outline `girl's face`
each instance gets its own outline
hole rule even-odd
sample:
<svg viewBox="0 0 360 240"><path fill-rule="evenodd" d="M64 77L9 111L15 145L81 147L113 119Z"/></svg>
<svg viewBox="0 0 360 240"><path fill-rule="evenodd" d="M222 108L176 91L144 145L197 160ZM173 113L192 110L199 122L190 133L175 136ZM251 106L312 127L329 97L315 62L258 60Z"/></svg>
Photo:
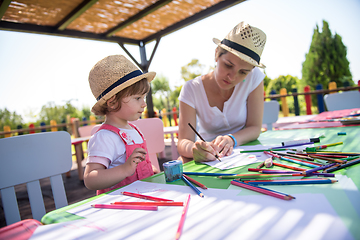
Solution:
<svg viewBox="0 0 360 240"><path fill-rule="evenodd" d="M245 79L246 76L250 73L254 66L242 60L234 54L227 52L216 59L217 64L216 68L214 72L216 81L219 87L224 90L233 88L237 84Z"/></svg>
<svg viewBox="0 0 360 240"><path fill-rule="evenodd" d="M122 100L121 109L120 107L119 111L113 113L119 118L128 121L133 121L138 120L147 105L145 99L147 94L135 94L137 95L133 95L125 97Z"/></svg>

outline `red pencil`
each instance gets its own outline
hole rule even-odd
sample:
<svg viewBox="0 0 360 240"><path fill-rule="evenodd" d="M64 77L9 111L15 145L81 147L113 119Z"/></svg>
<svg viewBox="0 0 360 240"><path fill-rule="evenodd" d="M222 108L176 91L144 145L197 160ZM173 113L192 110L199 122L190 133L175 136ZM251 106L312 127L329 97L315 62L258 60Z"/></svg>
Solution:
<svg viewBox="0 0 360 240"><path fill-rule="evenodd" d="M140 194L128 192L122 192L123 195L134 197L142 199L150 200L155 201L166 201L173 202L173 200L166 199L154 197Z"/></svg>
<svg viewBox="0 0 360 240"><path fill-rule="evenodd" d="M254 191L268 195L274 197L279 198L285 200L289 200L294 199L290 197L276 192L268 191L270 190L265 190L264 188L260 188L253 186L249 184L242 183L238 181L233 180L232 182L231 180L231 184Z"/></svg>
<svg viewBox="0 0 360 240"><path fill-rule="evenodd" d="M184 173L183 175L184 177L193 183L204 189L207 189L207 187L203 184L186 175Z"/></svg>
<svg viewBox="0 0 360 240"><path fill-rule="evenodd" d="M158 210L158 207L156 206L133 206L127 205L125 206L121 205L107 204L95 204L90 206L96 208L111 209L115 209L132 210L150 210L154 211Z"/></svg>
<svg viewBox="0 0 360 240"><path fill-rule="evenodd" d="M160 201L156 202L115 202L111 204L126 206L182 206L185 204L182 202L173 202Z"/></svg>
<svg viewBox="0 0 360 240"><path fill-rule="evenodd" d="M178 227L175 239L177 240L180 239L181 233L182 235L182 231L184 224L185 220L187 211L189 206L190 198L190 194L189 194L186 201L185 200L185 205L183 209L180 221Z"/></svg>

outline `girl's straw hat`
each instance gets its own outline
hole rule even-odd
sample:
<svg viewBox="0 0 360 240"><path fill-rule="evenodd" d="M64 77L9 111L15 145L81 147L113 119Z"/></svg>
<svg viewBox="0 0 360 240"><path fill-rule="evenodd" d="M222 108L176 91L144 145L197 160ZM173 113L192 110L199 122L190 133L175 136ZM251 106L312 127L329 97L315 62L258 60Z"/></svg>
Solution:
<svg viewBox="0 0 360 240"><path fill-rule="evenodd" d="M92 111L97 115L103 115L101 112L101 105L105 104L110 98L122 90L141 80L145 78L150 82L153 80L156 74L155 72L142 73L132 62L122 55L113 55L106 57L95 64L95 65L91 70L89 74L89 84L92 92L97 101L95 105L92 107Z"/></svg>
<svg viewBox="0 0 360 240"><path fill-rule="evenodd" d="M232 53L237 56L241 59L253 65L261 68L265 68L264 64L260 63L260 58L264 48L266 41L266 36L264 32L259 29L248 24L244 22L241 22L230 31L228 35L221 41L213 37L213 42L224 49Z"/></svg>

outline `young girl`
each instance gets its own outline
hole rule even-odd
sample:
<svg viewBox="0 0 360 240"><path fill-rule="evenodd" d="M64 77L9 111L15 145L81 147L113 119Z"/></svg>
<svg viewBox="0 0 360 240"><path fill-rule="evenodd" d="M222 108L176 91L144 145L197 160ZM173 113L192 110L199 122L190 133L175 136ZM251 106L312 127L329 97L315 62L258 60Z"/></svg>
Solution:
<svg viewBox="0 0 360 240"><path fill-rule="evenodd" d="M87 188L93 190L98 190L96 194L100 194L150 176L159 171L152 166L147 151L145 139L142 134L136 126L128 122L136 120L140 117L146 106L145 98L150 88L149 82L155 77L155 73L151 72L143 74L138 68L122 55L113 55L105 58L98 62L92 69L89 74L89 82L91 90L97 101L91 110L97 115L105 115L105 121L96 133L90 139L88 145L88 157L84 174L84 183Z"/></svg>

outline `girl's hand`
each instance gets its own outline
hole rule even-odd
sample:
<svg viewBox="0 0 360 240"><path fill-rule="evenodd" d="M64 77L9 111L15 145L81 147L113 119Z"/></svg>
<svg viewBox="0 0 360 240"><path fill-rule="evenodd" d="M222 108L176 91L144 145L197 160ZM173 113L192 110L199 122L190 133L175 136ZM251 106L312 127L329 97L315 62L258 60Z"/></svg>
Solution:
<svg viewBox="0 0 360 240"><path fill-rule="evenodd" d="M226 135L222 136L217 136L212 142L216 147L215 146L215 150L219 152L221 154L217 155L221 158L222 157L231 155L233 151L234 146L234 142L232 138L230 136Z"/></svg>
<svg viewBox="0 0 360 240"><path fill-rule="evenodd" d="M193 157L194 161L199 162L208 161L212 161L216 160L216 159L215 155L219 155L219 154L215 149L217 148L215 144L211 142L206 142L199 140L197 141L196 141L192 148Z"/></svg>
<svg viewBox="0 0 360 240"><path fill-rule="evenodd" d="M132 173L129 176L133 175L135 171L137 166L140 162L145 161L147 152L146 151L145 149L141 148L135 148L133 152L129 157L125 163L130 169L128 170Z"/></svg>

